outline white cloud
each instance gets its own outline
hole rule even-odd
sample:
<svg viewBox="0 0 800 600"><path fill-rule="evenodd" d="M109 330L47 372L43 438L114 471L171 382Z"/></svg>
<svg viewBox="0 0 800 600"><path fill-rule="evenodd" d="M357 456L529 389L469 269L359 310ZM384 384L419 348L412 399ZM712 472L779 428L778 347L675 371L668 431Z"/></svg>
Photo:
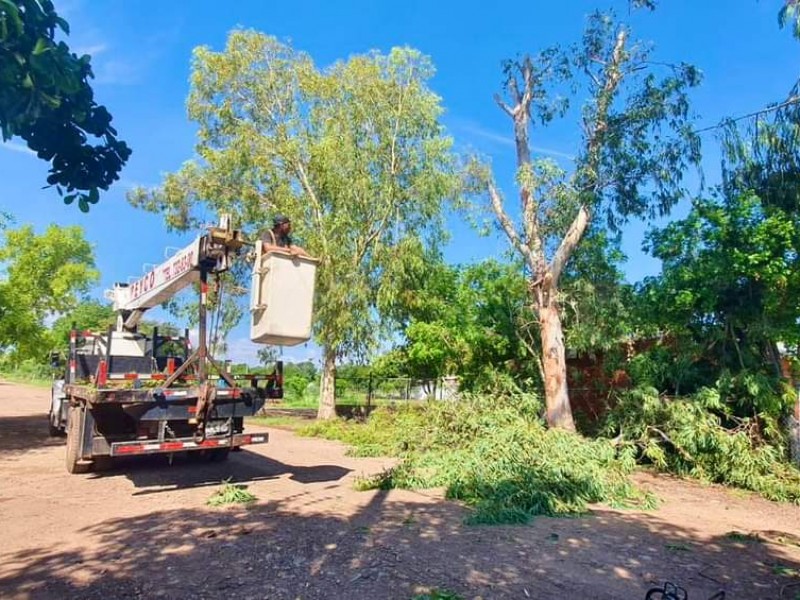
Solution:
<svg viewBox="0 0 800 600"><path fill-rule="evenodd" d="M453 129L466 135L478 138L497 144L510 147L515 147L515 142L513 137L505 135L489 130L478 124L470 121L464 121L458 120L454 125ZM575 161L575 156L571 154L555 149L547 147L532 145L530 148L532 152L566 159L571 161Z"/></svg>
<svg viewBox="0 0 800 600"><path fill-rule="evenodd" d="M0 142L0 149L3 149L19 153L32 155L36 157L36 153L24 145L11 142Z"/></svg>
<svg viewBox="0 0 800 600"><path fill-rule="evenodd" d="M141 63L139 64L117 59L99 61L94 68L95 76L95 82L99 84L110 85L133 85L138 83L142 80L145 70L145 65Z"/></svg>
<svg viewBox="0 0 800 600"><path fill-rule="evenodd" d="M92 45L76 47L73 52L79 56L89 55L94 58L104 53L108 50L108 44L100 42Z"/></svg>

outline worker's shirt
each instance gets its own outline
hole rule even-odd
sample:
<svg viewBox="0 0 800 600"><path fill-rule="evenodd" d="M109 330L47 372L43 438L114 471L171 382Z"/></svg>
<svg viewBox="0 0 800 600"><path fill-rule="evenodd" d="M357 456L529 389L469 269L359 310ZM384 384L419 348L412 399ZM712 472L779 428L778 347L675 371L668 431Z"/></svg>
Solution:
<svg viewBox="0 0 800 600"><path fill-rule="evenodd" d="M285 248L287 248L291 246L293 242L292 241L291 236L284 235L280 236L276 236L272 230L268 230L262 235L261 239L263 243Z"/></svg>

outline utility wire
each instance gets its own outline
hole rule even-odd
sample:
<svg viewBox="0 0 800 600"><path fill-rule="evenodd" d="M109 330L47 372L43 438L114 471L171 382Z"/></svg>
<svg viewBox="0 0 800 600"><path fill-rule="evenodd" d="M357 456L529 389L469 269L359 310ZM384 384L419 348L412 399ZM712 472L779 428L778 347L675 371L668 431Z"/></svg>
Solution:
<svg viewBox="0 0 800 600"><path fill-rule="evenodd" d="M755 117L782 109L792 105L800 103L800 95L794 95L783 102L766 108L743 115L737 117L725 119L718 124L695 130L694 133L701 133L721 128L731 123Z"/></svg>

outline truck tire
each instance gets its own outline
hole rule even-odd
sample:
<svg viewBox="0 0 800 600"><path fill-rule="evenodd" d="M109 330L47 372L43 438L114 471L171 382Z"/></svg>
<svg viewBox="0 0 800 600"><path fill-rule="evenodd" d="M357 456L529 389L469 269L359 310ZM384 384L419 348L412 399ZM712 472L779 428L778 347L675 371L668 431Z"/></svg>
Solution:
<svg viewBox="0 0 800 600"><path fill-rule="evenodd" d="M59 437L63 435L62 430L54 425L54 417L52 411L48 416L49 421L48 424L48 432L50 437Z"/></svg>
<svg viewBox="0 0 800 600"><path fill-rule="evenodd" d="M83 408L76 406L70 406L67 427L66 462L67 471L71 474L87 473L91 470L92 462L81 459L82 434L82 429L81 425Z"/></svg>

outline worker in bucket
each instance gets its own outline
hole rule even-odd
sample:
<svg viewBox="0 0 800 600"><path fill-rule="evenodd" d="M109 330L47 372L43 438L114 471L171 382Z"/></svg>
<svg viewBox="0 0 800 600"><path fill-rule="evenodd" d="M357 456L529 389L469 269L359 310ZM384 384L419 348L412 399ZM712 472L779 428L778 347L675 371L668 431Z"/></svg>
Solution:
<svg viewBox="0 0 800 600"><path fill-rule="evenodd" d="M291 235L292 228L291 221L287 216L279 215L273 218L273 225L272 229L265 231L261 238L263 245L263 249L264 253L273 251L286 252L294 256L303 256L308 257L309 255L303 248L294 244Z"/></svg>

